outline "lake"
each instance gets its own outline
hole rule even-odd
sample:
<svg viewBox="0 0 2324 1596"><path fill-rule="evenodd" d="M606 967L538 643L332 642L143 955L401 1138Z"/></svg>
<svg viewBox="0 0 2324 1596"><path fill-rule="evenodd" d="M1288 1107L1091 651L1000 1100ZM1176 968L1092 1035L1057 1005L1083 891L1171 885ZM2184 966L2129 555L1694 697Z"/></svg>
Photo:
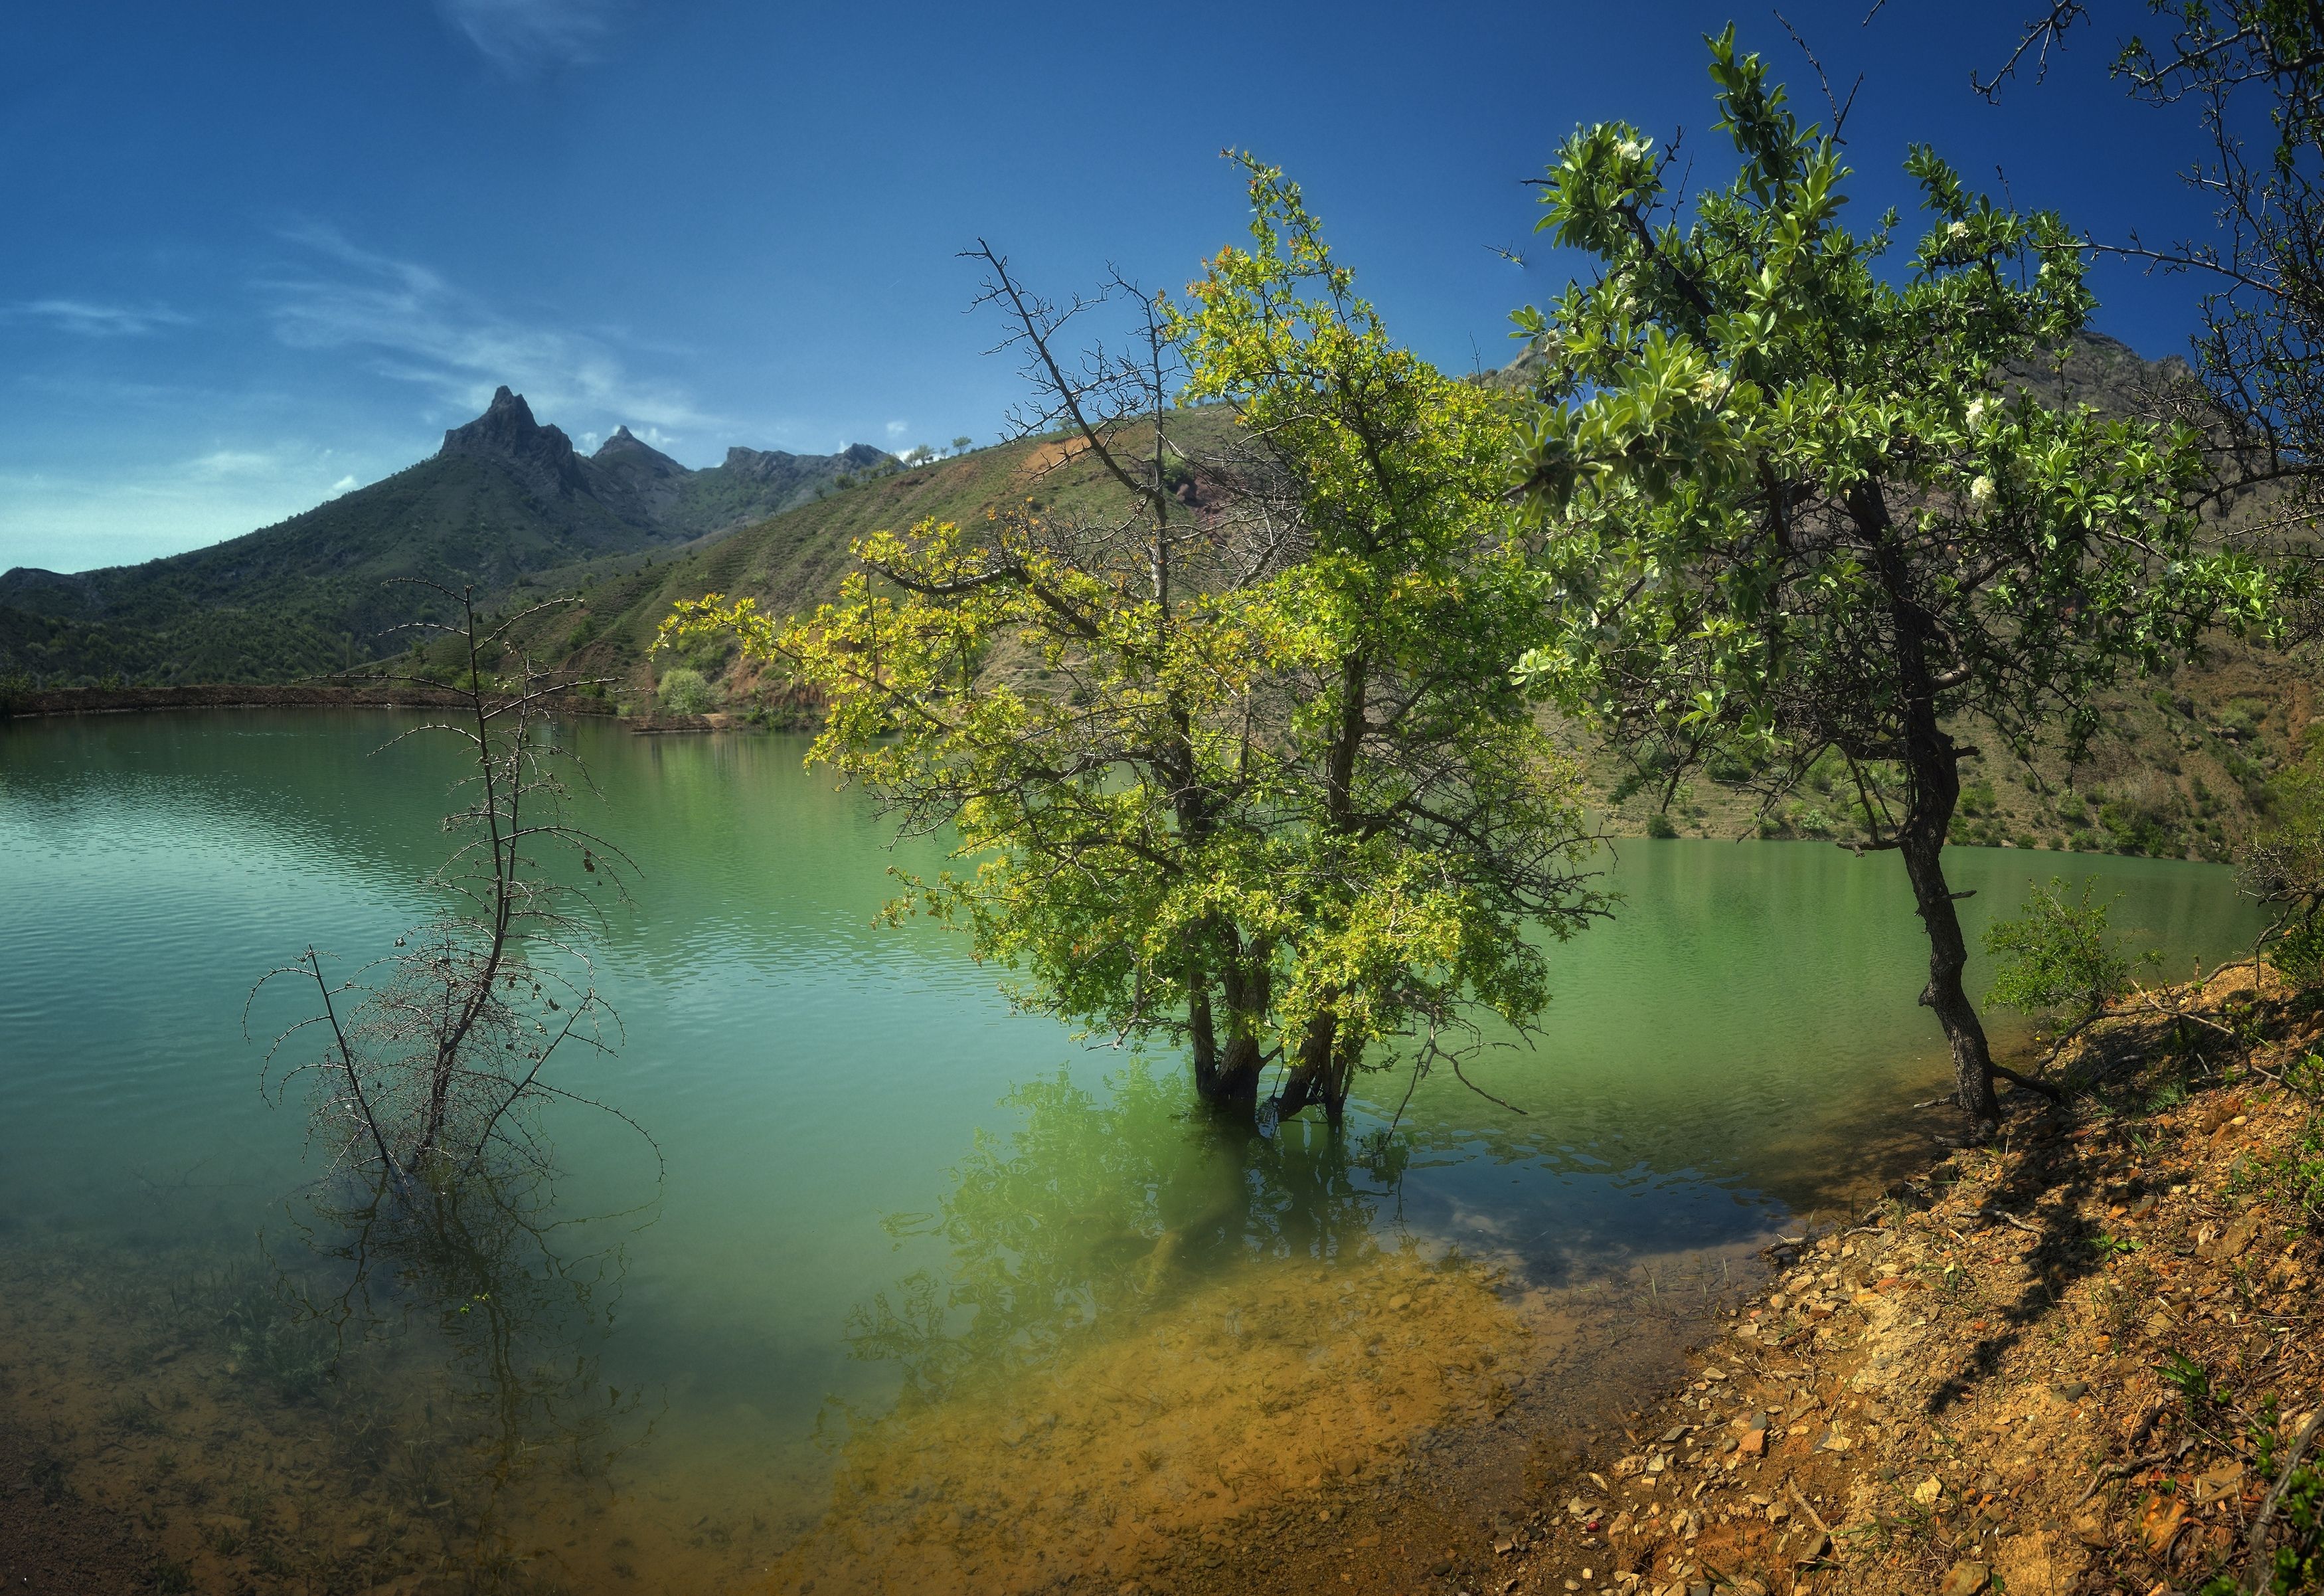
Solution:
<svg viewBox="0 0 2324 1596"><path fill-rule="evenodd" d="M1347 1481L1413 1480L1464 1435L1595 1425L1675 1366L1681 1346L1758 1276L1757 1250L1786 1228L1860 1204L1927 1151L1948 1076L1935 1023L1914 1004L1926 958L1897 862L1812 844L1628 842L1607 860L1618 918L1554 952L1555 999L1535 1043L1491 1048L1456 1079L1370 1075L1343 1139L1302 1121L1233 1137L1191 1115L1178 1060L1087 1047L1051 1022L1019 1016L950 934L872 924L890 869L934 866L779 736L643 737L586 721L572 731L600 789L576 805L639 868L599 943L597 982L622 1021L616 1052L571 1059L558 1083L584 1098L548 1116L556 1169L385 1227L331 1179L265 1042L300 1014L295 993L252 984L310 945L360 963L426 917L456 752L447 740L388 741L412 718L382 712L223 712L15 722L0 741L0 1421L33 1440L59 1487L135 1517L190 1590L1030 1590L1127 1568L1169 1540ZM1953 853L1971 936L2039 879L2097 877L2121 926L2166 951L2172 974L2247 946L2255 921L2220 867L1998 850Z"/></svg>

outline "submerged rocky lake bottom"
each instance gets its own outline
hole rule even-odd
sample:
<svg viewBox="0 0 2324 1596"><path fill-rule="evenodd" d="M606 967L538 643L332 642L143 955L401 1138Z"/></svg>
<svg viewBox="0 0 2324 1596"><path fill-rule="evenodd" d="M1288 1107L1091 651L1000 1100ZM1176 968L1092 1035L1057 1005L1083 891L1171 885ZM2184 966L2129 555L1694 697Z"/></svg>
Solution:
<svg viewBox="0 0 2324 1596"><path fill-rule="evenodd" d="M1760 1277L1759 1250L1792 1226L1847 1211L1928 1149L1947 1075L1934 1022L1914 1004L1925 956L1897 862L1812 844L1628 842L1603 862L1622 900L1615 919L1553 951L1555 999L1537 1038L1488 1048L1467 1070L1504 1108L1449 1076L1372 1075L1342 1138L1302 1121L1232 1134L1191 1112L1180 1060L1093 1047L1010 1007L954 936L872 924L894 868L935 869L935 845L897 844L868 803L803 767L796 736L649 738L588 723L569 729L596 783L576 813L636 860L631 894L597 938L595 981L621 1020L613 1052L573 1056L558 1084L583 1098L545 1117L548 1166L386 1213L334 1180L269 1042L298 1006L254 983L309 946L360 964L428 916L457 752L392 712L245 711L15 722L0 735L0 1445L29 1481L10 1509L103 1516L132 1530L158 1590L650 1591L1111 1589L1163 1547L1350 1480L1415 1481L1468 1444L1498 1457L1602 1422L1675 1369L1682 1347ZM2090 878L2176 976L2246 946L2255 926L2225 869L2188 863L1969 848L1949 858L1975 931L2049 877Z"/></svg>

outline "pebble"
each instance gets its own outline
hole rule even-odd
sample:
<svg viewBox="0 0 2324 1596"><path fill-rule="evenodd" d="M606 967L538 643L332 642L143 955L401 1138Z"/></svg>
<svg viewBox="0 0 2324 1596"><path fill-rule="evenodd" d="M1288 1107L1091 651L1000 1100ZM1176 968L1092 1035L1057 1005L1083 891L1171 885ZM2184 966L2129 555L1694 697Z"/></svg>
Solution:
<svg viewBox="0 0 2324 1596"><path fill-rule="evenodd" d="M1986 1590L1990 1583L1991 1574L1988 1564L1976 1562L1963 1562L1955 1565L1947 1574L1938 1588L1938 1596L1973 1596Z"/></svg>

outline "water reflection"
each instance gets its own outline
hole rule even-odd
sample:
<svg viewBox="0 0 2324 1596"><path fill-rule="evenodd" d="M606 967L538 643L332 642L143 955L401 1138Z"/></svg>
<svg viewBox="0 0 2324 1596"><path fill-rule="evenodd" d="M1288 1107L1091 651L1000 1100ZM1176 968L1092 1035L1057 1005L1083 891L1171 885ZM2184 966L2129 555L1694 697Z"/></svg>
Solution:
<svg viewBox="0 0 2324 1596"><path fill-rule="evenodd" d="M890 1361L905 1372L908 1397L924 1402L951 1394L966 1380L996 1378L1055 1358L1068 1340L1102 1320L1179 1295L1258 1259L1327 1261L1357 1255L1376 1244L1372 1232L1382 1198L1391 1198L1408 1155L1401 1139L1377 1142L1359 1158L1335 1138L1264 1137L1189 1115L1179 1074L1139 1062L1094 1090L1063 1074L1015 1089L1002 1105L1024 1121L1009 1138L981 1132L937 1213L890 1215L886 1229L898 1239L938 1236L947 1250L945 1268L916 1270L849 1315L848 1343L856 1358Z"/></svg>
<svg viewBox="0 0 2324 1596"><path fill-rule="evenodd" d="M450 1187L318 1201L298 1229L308 1257L279 1270L279 1296L290 1317L275 1342L294 1346L327 1331L342 1357L371 1360L355 1376L397 1394L364 1425L350 1471L379 1480L440 1529L440 1561L480 1589L522 1588L518 1575L546 1557L542 1513L549 1499L590 1517L612 1498L611 1467L647 1437L644 1394L607 1384L601 1372L603 1347L616 1320L627 1254L618 1234L646 1213L575 1218L560 1213L550 1176L532 1167L485 1171Z"/></svg>
<svg viewBox="0 0 2324 1596"><path fill-rule="evenodd" d="M618 1589L644 1555L700 1568L703 1549L647 1553L666 1527L640 1521L623 1502L623 1478L641 1465L658 1403L603 1377L603 1352L619 1315L628 1236L650 1211L577 1218L561 1211L546 1176L530 1170L384 1201L363 1193L309 1198L257 1249L235 1254L130 1253L31 1244L0 1251L0 1330L15 1356L8 1385L19 1431L39 1437L42 1463L60 1487L145 1527L160 1590L235 1591L258 1588L484 1593ZM712 1555L719 1578L734 1573L731 1556Z"/></svg>

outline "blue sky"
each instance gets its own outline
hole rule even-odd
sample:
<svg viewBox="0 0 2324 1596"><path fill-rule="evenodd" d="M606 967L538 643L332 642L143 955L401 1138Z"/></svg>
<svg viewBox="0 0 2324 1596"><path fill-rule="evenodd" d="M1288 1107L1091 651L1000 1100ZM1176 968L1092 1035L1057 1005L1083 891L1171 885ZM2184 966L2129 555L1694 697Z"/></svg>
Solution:
<svg viewBox="0 0 2324 1596"><path fill-rule="evenodd" d="M1732 18L1820 114L1821 92L1772 12L1690 5L1245 5L804 7L693 0L383 0L365 5L83 3L18 11L0 68L1 187L12 247L0 254L0 564L79 569L189 549L263 525L421 458L505 381L586 447L623 422L690 465L715 464L730 443L806 451L995 437L1017 385L991 325L964 314L976 277L955 252L987 235L1039 287L1067 292L1116 265L1148 285L1176 287L1241 226L1241 189L1219 150L1244 145L1291 170L1398 337L1448 366L1505 362L1508 310L1555 291L1566 264L1530 245L1532 177L1577 124L1624 117L1665 138L1677 127L1718 175L1701 35ZM1912 200L1896 170L1908 140L1932 141L1969 174L2108 238L2200 232L2206 216L2173 175L2200 150L2186 119L2129 104L2104 75L2110 33L2094 32L1997 109L1969 92L1969 73L2004 57L2031 2L1946 5L1798 4L1784 11L1840 79L1866 78L1847 131L1860 209ZM2102 264L2098 326L2153 355L2184 348L2196 287Z"/></svg>

